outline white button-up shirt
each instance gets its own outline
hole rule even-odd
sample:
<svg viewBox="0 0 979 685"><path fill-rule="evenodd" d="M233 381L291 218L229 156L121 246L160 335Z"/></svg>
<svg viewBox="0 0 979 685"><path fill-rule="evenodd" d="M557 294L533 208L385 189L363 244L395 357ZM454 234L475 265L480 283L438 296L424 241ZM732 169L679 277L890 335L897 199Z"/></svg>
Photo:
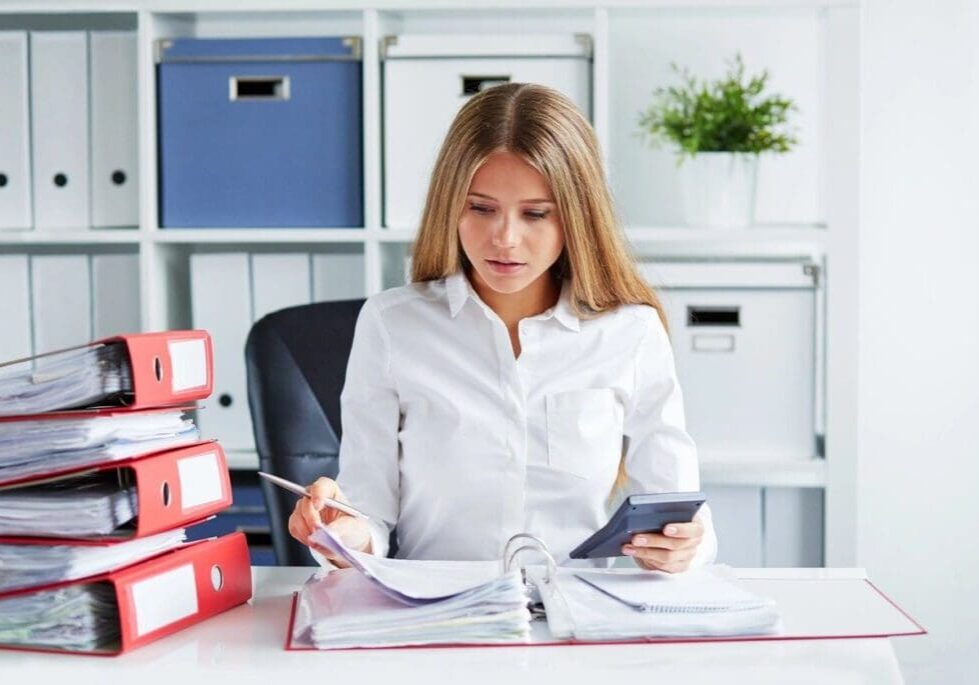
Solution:
<svg viewBox="0 0 979 685"><path fill-rule="evenodd" d="M608 521L610 498L622 456L627 477L626 494L699 490L697 449L685 429L683 403L669 339L653 307L627 304L592 319L579 319L570 308L567 282L555 307L518 323L521 353L516 359L505 323L478 296L461 271L445 279L408 285L378 293L367 300L358 318L341 401L342 429L338 483L351 502L371 516L374 553L386 555L390 528L397 526L398 558L465 560L499 559L507 539L521 531L541 537L558 563L566 561L571 550ZM713 560L717 546L707 506L703 509L707 532L694 564Z"/></svg>

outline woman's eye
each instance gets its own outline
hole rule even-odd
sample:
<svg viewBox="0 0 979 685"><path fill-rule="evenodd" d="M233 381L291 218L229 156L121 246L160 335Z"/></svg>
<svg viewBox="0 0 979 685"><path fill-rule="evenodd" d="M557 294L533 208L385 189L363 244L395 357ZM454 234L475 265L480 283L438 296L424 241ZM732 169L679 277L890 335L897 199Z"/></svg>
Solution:
<svg viewBox="0 0 979 685"><path fill-rule="evenodd" d="M546 218L548 214L547 212L529 212L524 215L529 218L535 220L540 220Z"/></svg>
<svg viewBox="0 0 979 685"><path fill-rule="evenodd" d="M478 205L470 205L470 208L474 211L480 214L488 214L492 212L492 208L484 206Z"/></svg>

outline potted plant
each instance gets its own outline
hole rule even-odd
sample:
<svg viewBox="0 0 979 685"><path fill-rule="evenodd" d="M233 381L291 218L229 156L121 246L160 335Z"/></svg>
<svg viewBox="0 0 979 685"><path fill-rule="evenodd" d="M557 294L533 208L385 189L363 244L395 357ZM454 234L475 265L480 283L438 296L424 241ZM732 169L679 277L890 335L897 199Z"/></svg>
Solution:
<svg viewBox="0 0 979 685"><path fill-rule="evenodd" d="M655 146L667 141L677 147L681 190L686 221L690 225L718 228L744 227L752 224L759 153L767 151L781 153L789 151L797 142L786 126L789 111L797 109L792 101L777 94L763 95L768 77L768 71L746 79L742 58L739 52L728 64L728 72L722 79L699 83L689 72L671 63L672 70L682 77L682 85L658 88L654 92L654 101L645 112L640 112L640 136L647 139Z"/></svg>

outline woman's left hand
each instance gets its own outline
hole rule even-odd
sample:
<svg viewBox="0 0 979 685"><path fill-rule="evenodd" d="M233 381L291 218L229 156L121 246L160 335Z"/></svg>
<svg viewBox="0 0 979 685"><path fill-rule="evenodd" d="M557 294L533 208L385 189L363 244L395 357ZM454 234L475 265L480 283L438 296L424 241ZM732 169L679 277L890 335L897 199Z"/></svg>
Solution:
<svg viewBox="0 0 979 685"><path fill-rule="evenodd" d="M632 556L638 565L648 570L657 570L673 573L687 571L704 536L705 528L698 513L690 523L672 523L665 526L663 533L643 533L633 536L631 543L623 546L623 553Z"/></svg>

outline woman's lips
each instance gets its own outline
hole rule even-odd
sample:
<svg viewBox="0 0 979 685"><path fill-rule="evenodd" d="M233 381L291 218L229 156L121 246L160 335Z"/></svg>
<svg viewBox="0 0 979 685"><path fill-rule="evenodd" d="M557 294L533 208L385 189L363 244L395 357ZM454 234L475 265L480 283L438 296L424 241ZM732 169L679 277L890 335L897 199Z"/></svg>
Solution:
<svg viewBox="0 0 979 685"><path fill-rule="evenodd" d="M526 265L523 263L507 263L494 260L486 260L492 270L496 273L505 275L515 273L521 269Z"/></svg>

